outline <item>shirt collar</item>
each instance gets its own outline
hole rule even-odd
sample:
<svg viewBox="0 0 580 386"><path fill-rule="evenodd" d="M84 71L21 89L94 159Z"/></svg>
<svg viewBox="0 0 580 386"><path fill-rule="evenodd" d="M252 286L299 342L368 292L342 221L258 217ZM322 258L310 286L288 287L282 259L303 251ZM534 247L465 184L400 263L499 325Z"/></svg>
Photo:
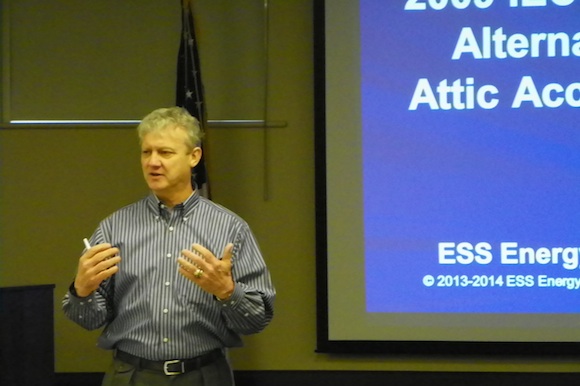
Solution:
<svg viewBox="0 0 580 386"><path fill-rule="evenodd" d="M188 216L191 212L197 205L200 199L199 193L196 189L184 202L173 207L174 210L179 210L182 216L184 217ZM162 214L164 205L153 192L147 198L147 206L156 216Z"/></svg>

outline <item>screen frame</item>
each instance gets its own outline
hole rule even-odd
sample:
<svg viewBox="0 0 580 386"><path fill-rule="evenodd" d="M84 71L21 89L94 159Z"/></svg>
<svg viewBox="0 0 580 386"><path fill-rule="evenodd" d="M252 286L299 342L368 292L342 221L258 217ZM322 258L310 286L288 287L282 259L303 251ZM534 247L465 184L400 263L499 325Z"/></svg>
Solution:
<svg viewBox="0 0 580 386"><path fill-rule="evenodd" d="M327 161L326 140L327 136L326 125L327 120L326 75L326 6L324 0L318 0L313 3L313 16L314 34L313 38L315 127L314 134L315 156L315 217L316 239L316 265L317 337L316 352L321 353L348 354L393 354L416 355L461 356L469 355L480 356L525 356L580 357L580 342L540 342L446 341L437 340L401 341L334 340L329 337L329 317L328 236L328 211L327 192L330 187L327 186Z"/></svg>

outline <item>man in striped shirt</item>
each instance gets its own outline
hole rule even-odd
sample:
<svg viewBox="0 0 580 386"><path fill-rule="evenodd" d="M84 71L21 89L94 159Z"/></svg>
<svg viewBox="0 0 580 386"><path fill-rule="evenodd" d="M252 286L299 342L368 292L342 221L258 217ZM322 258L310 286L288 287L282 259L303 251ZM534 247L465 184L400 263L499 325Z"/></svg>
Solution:
<svg viewBox="0 0 580 386"><path fill-rule="evenodd" d="M155 110L144 118L138 127L141 149L142 170L151 194L139 201L120 209L101 222L90 239L89 246L80 257L76 276L63 300L63 309L68 318L89 330L104 327L98 343L101 348L114 350L113 364L106 373L102 386L123 385L146 386L152 385L225 386L233 385L232 371L225 355L226 348L242 345L241 335L258 333L267 326L273 317L275 290L255 238L247 223L232 212L200 196L191 182L191 170L201 159L199 123L184 109L175 107Z"/></svg>

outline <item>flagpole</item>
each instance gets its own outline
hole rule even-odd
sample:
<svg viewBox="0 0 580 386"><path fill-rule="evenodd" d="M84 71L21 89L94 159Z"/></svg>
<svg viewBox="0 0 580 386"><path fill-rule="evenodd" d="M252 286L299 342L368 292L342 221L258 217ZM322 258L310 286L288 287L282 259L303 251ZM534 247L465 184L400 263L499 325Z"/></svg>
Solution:
<svg viewBox="0 0 580 386"><path fill-rule="evenodd" d="M266 124L268 121L268 102L269 80L269 7L268 0L264 0L264 76L265 82L264 82L263 105L263 120L264 124L262 128L263 136L263 178L264 182L263 191L263 197L264 201L269 201L270 196L269 187L269 148L268 143L269 141L268 128Z"/></svg>
<svg viewBox="0 0 580 386"><path fill-rule="evenodd" d="M2 13L2 24L0 33L2 46L0 48L2 51L0 56L2 61L1 71L2 89L0 90L1 94L0 105L0 123L10 122L10 114L11 105L10 97L11 93L10 60L10 35L9 37L10 29L10 1L5 1L5 7Z"/></svg>

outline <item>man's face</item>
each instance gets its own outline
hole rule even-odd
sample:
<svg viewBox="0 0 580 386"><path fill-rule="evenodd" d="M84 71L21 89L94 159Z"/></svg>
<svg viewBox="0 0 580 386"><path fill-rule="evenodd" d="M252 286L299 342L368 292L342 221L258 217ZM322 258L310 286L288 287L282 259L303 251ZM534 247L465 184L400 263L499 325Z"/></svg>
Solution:
<svg viewBox="0 0 580 386"><path fill-rule="evenodd" d="M174 205L184 201L192 193L191 180L191 169L198 161L201 154L201 148L190 150L186 144L186 132L179 128L167 128L162 131L145 135L142 140L141 147L141 161L144 177L149 187L157 196L160 200L169 205Z"/></svg>

